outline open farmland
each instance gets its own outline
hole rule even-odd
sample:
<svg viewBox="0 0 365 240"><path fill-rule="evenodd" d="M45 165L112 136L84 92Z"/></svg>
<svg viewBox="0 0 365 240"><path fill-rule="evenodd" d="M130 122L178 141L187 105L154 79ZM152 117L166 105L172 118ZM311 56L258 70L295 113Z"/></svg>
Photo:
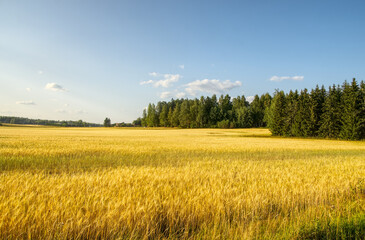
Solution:
<svg viewBox="0 0 365 240"><path fill-rule="evenodd" d="M2 126L0 130L0 239L84 239L88 238L115 239L173 239L177 238L204 239L269 239L346 238L361 239L365 237L365 142L305 139L273 138L267 129L235 129L231 130L211 129L139 129L16 127Z"/></svg>

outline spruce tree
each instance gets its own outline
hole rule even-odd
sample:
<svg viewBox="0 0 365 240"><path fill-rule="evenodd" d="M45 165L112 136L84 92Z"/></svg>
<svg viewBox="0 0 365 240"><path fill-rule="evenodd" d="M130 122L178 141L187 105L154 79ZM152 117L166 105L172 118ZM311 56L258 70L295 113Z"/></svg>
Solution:
<svg viewBox="0 0 365 240"><path fill-rule="evenodd" d="M311 99L307 89L305 89L301 91L298 104L299 104L298 108L298 112L297 114L298 116L296 120L300 122L300 129L299 136L302 136L307 137L312 136L313 128L311 118L310 107L311 109Z"/></svg>
<svg viewBox="0 0 365 240"><path fill-rule="evenodd" d="M329 90L323 106L323 112L321 118L319 132L319 137L332 138L339 138L340 131L342 126L341 117L342 108L341 104L342 94L341 88L334 85L331 87L329 87Z"/></svg>
<svg viewBox="0 0 365 240"><path fill-rule="evenodd" d="M179 127L180 125L179 116L180 118L180 104L178 101L177 103L174 110L173 110L171 122L172 123L172 127Z"/></svg>
<svg viewBox="0 0 365 240"><path fill-rule="evenodd" d="M167 104L164 104L163 106L160 114L159 117L160 126L167 127L168 125L168 108Z"/></svg>
<svg viewBox="0 0 365 240"><path fill-rule="evenodd" d="M311 136L318 136L320 127L321 125L321 117L323 113L323 107L325 100L326 96L326 92L323 86L322 86L321 90L317 85L315 89L312 90L310 95L311 99L311 106L309 110L310 110L311 118L311 127L312 125L311 132Z"/></svg>
<svg viewBox="0 0 365 240"><path fill-rule="evenodd" d="M299 95L297 91L293 92L291 90L287 96L287 103L286 110L287 114L285 120L285 135L290 136L295 136L299 135L300 129L300 122L298 122L296 118L298 110L298 101Z"/></svg>
<svg viewBox="0 0 365 240"><path fill-rule="evenodd" d="M341 122L342 120L342 126L340 136L342 139L355 140L361 139L362 122L361 113L361 96L360 89L355 79L354 78L351 84L344 82L343 87L342 104L343 108Z"/></svg>
<svg viewBox="0 0 365 240"><path fill-rule="evenodd" d="M189 102L187 99L183 101L180 108L179 119L179 123L180 127L185 128L190 127L190 109Z"/></svg>
<svg viewBox="0 0 365 240"><path fill-rule="evenodd" d="M272 101L269 114L269 128L273 135L281 136L285 134L285 128L286 108L286 100L285 95L283 91L276 91L276 92Z"/></svg>

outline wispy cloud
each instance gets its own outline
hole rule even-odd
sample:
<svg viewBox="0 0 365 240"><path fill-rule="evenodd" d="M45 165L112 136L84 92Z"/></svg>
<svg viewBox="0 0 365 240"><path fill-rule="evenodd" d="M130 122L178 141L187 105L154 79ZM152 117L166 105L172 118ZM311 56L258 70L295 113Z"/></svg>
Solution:
<svg viewBox="0 0 365 240"><path fill-rule="evenodd" d="M178 92L176 95L177 98L184 98L186 95L186 93L184 92Z"/></svg>
<svg viewBox="0 0 365 240"><path fill-rule="evenodd" d="M155 88L160 86L166 88L173 84L171 83L178 82L181 77L179 74L164 74L164 79L159 80L154 83Z"/></svg>
<svg viewBox="0 0 365 240"><path fill-rule="evenodd" d="M193 82L189 83L184 86L186 86L185 91L189 94L194 96L197 92L201 92L212 93L216 94L225 92L234 88L242 86L241 82L237 81L236 82L232 82L229 80L222 81L215 79L204 79L202 80L197 80Z"/></svg>
<svg viewBox="0 0 365 240"><path fill-rule="evenodd" d="M153 77L157 77L158 75L158 73L156 72L150 72L149 75Z"/></svg>
<svg viewBox="0 0 365 240"><path fill-rule="evenodd" d="M42 75L44 72L41 70L39 70L38 73L40 75Z"/></svg>
<svg viewBox="0 0 365 240"><path fill-rule="evenodd" d="M160 98L163 99L170 98L172 95L172 93L167 91L166 92L162 92L160 95Z"/></svg>
<svg viewBox="0 0 365 240"><path fill-rule="evenodd" d="M163 79L157 80L151 80L140 82L140 86L141 85L153 84L154 87L162 87L166 88L171 86L173 82L178 82L179 80L182 76L178 74L163 74ZM155 73L149 73L151 76L159 76L160 74L153 72ZM150 74L155 74L153 75Z"/></svg>
<svg viewBox="0 0 365 240"><path fill-rule="evenodd" d="M16 104L23 105L36 105L34 101L16 101Z"/></svg>
<svg viewBox="0 0 365 240"><path fill-rule="evenodd" d="M29 92L31 91L31 88L26 88L26 91Z"/></svg>
<svg viewBox="0 0 365 240"><path fill-rule="evenodd" d="M270 81L280 82L286 80L298 81L302 81L304 78L304 76L272 76L270 79Z"/></svg>
<svg viewBox="0 0 365 240"><path fill-rule="evenodd" d="M144 85L153 83L155 81L151 80L146 81L140 82L140 85Z"/></svg>
<svg viewBox="0 0 365 240"><path fill-rule="evenodd" d="M47 83L45 87L46 90L57 91L63 92L66 91L68 91L60 85L56 83Z"/></svg>
<svg viewBox="0 0 365 240"><path fill-rule="evenodd" d="M182 64L180 65L179 66L180 69L184 69L186 67Z"/></svg>

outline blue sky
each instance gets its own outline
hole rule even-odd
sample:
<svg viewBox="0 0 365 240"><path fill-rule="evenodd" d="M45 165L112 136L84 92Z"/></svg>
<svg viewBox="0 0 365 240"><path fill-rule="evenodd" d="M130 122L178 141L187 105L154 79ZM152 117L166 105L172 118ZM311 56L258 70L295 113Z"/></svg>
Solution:
<svg viewBox="0 0 365 240"><path fill-rule="evenodd" d="M101 123L105 117L110 117L113 122L129 122L140 116L147 103L179 97L192 98L207 95L227 93L234 97L243 94L247 97L257 94L272 93L277 89L285 90L311 88L317 84L322 85L340 84L355 77L361 81L365 75L365 1L151 1L77 1L71 0L55 1L43 0L23 1L1 0L0 8L0 115L7 115L60 120L82 120Z"/></svg>

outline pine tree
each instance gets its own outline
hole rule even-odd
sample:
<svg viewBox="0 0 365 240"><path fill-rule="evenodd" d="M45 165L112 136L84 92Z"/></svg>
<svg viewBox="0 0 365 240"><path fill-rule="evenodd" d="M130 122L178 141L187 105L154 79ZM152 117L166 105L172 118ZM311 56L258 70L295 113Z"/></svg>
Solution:
<svg viewBox="0 0 365 240"><path fill-rule="evenodd" d="M355 79L351 82L353 83L349 84L345 81L343 85L342 105L343 107L342 116L341 121L342 119L342 126L340 136L342 139L355 140L361 139L362 122L361 113L361 96L360 89Z"/></svg>
<svg viewBox="0 0 365 240"><path fill-rule="evenodd" d="M198 99L194 99L194 100L190 106L190 118L191 116L190 126L191 128L195 128L198 127L198 119L199 107L200 103L199 105L199 101Z"/></svg>
<svg viewBox="0 0 365 240"><path fill-rule="evenodd" d="M298 109L296 121L300 122L300 129L299 136L308 137L308 136L312 136L313 129L312 125L310 109L311 107L311 99L307 89L303 89L305 90L302 90L299 96Z"/></svg>
<svg viewBox="0 0 365 240"><path fill-rule="evenodd" d="M168 125L168 108L167 104L164 104L161 111L159 118L160 126L167 127Z"/></svg>
<svg viewBox="0 0 365 240"><path fill-rule="evenodd" d="M202 96L201 96L198 107L198 110L196 118L197 127L204 127L206 126L206 122L205 105L205 98Z"/></svg>
<svg viewBox="0 0 365 240"><path fill-rule="evenodd" d="M323 85L321 89L317 85L315 89L311 91L310 97L311 97L310 111L311 117L311 136L317 136L319 135L319 131L321 124L321 117L323 113L323 108L326 96L326 92Z"/></svg>
<svg viewBox="0 0 365 240"><path fill-rule="evenodd" d="M172 121L173 123L173 112L172 107L170 107L168 113L168 120L167 125L168 127L172 127L173 126Z"/></svg>
<svg viewBox="0 0 365 240"><path fill-rule="evenodd" d="M297 91L293 92L294 91L290 91L286 98L287 98L287 103L286 110L287 114L285 120L285 135L290 136L295 136L299 134L300 130L300 122L298 122L296 118L298 110L298 103L299 95Z"/></svg>
<svg viewBox="0 0 365 240"><path fill-rule="evenodd" d="M171 124L172 122L172 127L179 127L180 125L179 116L180 118L180 103L177 103L174 110L173 109Z"/></svg>
<svg viewBox="0 0 365 240"><path fill-rule="evenodd" d="M190 109L189 102L187 99L183 101L180 108L179 119L180 123L180 127L185 128L186 128L190 126Z"/></svg>
<svg viewBox="0 0 365 240"><path fill-rule="evenodd" d="M252 127L262 127L263 125L264 114L265 114L264 104L260 99L258 95L255 95L253 100L250 105L250 111L252 122Z"/></svg>
<svg viewBox="0 0 365 240"><path fill-rule="evenodd" d="M262 102L264 109L263 126L264 127L268 126L269 116L270 109L272 98L270 94L268 92L260 97L260 102Z"/></svg>
<svg viewBox="0 0 365 240"><path fill-rule="evenodd" d="M360 137L361 139L365 139L365 82L363 81L361 81L360 86L360 107L361 111L360 116L361 120L360 122L361 126L360 131Z"/></svg>
<svg viewBox="0 0 365 240"><path fill-rule="evenodd" d="M270 109L269 118L269 128L273 135L276 135L281 136L285 134L285 127L286 107L286 100L285 95L283 91L276 91L276 92L272 101Z"/></svg>
<svg viewBox="0 0 365 240"><path fill-rule="evenodd" d="M321 124L319 130L319 136L327 138L339 138L340 131L342 126L341 119L341 115L342 109L341 105L342 93L341 88L334 85L331 87L329 89L327 96L323 105L323 111L320 122Z"/></svg>
<svg viewBox="0 0 365 240"><path fill-rule="evenodd" d="M154 104L149 104L147 111L147 126L150 127L157 127L159 122L158 116L156 112L156 108Z"/></svg>
<svg viewBox="0 0 365 240"><path fill-rule="evenodd" d="M220 114L219 115L219 119L217 119L221 121L223 120L227 120L231 121L232 119L232 105L230 96L228 94L224 96L222 94L220 98L219 97L219 102L218 107L219 105L219 110Z"/></svg>
<svg viewBox="0 0 365 240"><path fill-rule="evenodd" d="M214 94L211 99L210 105L211 103L211 105L209 113L209 122L208 120L209 127L216 127L217 123L220 119L220 112L217 100L216 95Z"/></svg>

